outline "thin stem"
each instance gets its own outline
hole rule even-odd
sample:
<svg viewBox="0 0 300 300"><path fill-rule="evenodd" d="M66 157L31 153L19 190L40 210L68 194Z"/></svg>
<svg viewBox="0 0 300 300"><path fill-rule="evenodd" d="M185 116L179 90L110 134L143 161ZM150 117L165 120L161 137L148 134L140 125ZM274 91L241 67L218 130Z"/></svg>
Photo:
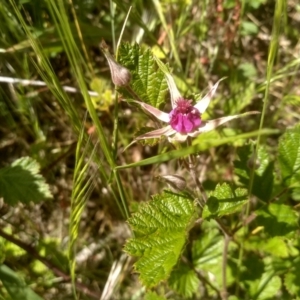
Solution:
<svg viewBox="0 0 300 300"><path fill-rule="evenodd" d="M224 245L223 252L222 271L222 287L221 296L222 300L226 300L228 299L227 284L227 277L226 270L228 258L228 250L231 237L224 232Z"/></svg>
<svg viewBox="0 0 300 300"><path fill-rule="evenodd" d="M196 186L197 190L197 195L199 199L199 203L202 209L207 201L207 196L203 187L201 183L198 178L197 174L196 174L194 157L192 154L188 156L188 160L189 164L188 168L190 172L192 178ZM191 141L188 137L187 142L188 146L191 146Z"/></svg>

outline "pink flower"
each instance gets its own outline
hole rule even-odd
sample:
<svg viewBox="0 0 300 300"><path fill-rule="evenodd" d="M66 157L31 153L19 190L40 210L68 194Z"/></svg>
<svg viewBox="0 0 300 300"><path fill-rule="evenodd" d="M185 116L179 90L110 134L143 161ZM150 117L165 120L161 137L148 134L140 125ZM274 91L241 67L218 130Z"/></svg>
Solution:
<svg viewBox="0 0 300 300"><path fill-rule="evenodd" d="M172 142L177 141L182 142L186 140L188 136L195 137L204 132L210 131L223 124L233 119L239 118L251 114L256 114L260 112L252 111L242 114L229 116L207 121L202 120L201 116L206 110L210 102L216 91L219 84L222 79L217 82L202 99L192 106L192 100L189 100L182 97L176 86L174 79L170 74L165 72L166 77L170 93L172 109L169 113L164 112L152 106L140 101L134 101L147 111L153 115L159 120L168 124L167 126L158 129L139 136L135 139L138 140L157 138L163 136L167 136L169 141Z"/></svg>

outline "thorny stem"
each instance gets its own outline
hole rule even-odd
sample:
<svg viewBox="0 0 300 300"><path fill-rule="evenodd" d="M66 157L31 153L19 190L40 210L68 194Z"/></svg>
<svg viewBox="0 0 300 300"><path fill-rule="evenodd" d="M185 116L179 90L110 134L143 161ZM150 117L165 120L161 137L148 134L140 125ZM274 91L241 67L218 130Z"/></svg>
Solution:
<svg viewBox="0 0 300 300"><path fill-rule="evenodd" d="M39 254L34 247L31 246L18 239L13 236L6 233L0 229L0 236L2 237L8 241L16 245L26 251L28 255L29 255L43 263L46 266L57 276L62 278L65 282L71 282L71 277L52 262L48 259L40 255ZM90 287L89 287L82 283L76 280L75 285L78 291L80 291L93 299L100 299L101 295L97 292L90 290Z"/></svg>

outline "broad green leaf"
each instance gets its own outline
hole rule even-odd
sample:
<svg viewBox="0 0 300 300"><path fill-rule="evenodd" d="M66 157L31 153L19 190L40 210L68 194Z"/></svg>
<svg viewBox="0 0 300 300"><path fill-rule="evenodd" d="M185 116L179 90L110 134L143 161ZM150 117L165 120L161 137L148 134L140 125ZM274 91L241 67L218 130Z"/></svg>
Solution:
<svg viewBox="0 0 300 300"><path fill-rule="evenodd" d="M122 44L119 49L119 62L131 71L132 78L131 79L130 87L133 91L139 98L139 100L158 108L161 104L165 102L165 98L168 91L168 87L166 81L164 73L158 67L152 53L150 49L143 47L141 47L137 44L132 46L128 44ZM125 88L120 88L120 92L127 96L132 97Z"/></svg>
<svg viewBox="0 0 300 300"><path fill-rule="evenodd" d="M300 127L299 125L291 129L289 129L281 136L279 143L278 157L282 178L286 186L288 186L295 183L299 184L300 180Z"/></svg>
<svg viewBox="0 0 300 300"><path fill-rule="evenodd" d="M243 21L241 25L241 34L246 36L247 35L252 35L250 34L254 35L258 33L258 29L257 25L251 22L247 21Z"/></svg>
<svg viewBox="0 0 300 300"><path fill-rule="evenodd" d="M262 275L259 279L252 281L248 281L243 283L248 287L246 288L250 295L250 299L264 300L269 299L274 299L281 287L281 280L279 276L274 275L274 272L266 272L262 274Z"/></svg>
<svg viewBox="0 0 300 300"><path fill-rule="evenodd" d="M273 272L265 272L267 273L263 273L261 278L255 282L256 284L251 284L252 290L250 287L250 292L253 296L253 299L261 300L270 299L274 299L274 298L278 293L281 287L281 280L279 276L275 276Z"/></svg>
<svg viewBox="0 0 300 300"><path fill-rule="evenodd" d="M208 231L193 243L192 251L192 255L193 263L196 268L203 268L204 264L208 264L208 269L210 266L210 264L215 262L216 257L222 256L222 248L223 242L222 237L217 229L212 229L210 227Z"/></svg>
<svg viewBox="0 0 300 300"><path fill-rule="evenodd" d="M259 147L257 154L256 161L254 161L253 153L253 149L252 145L245 145L247 146L240 147L237 152L239 159L234 162L235 170L235 174L237 174L241 183L246 187L250 186L249 185L249 181L251 170L251 168L255 168L254 174L254 178L252 188L252 193L259 198L266 201L270 199L272 193L274 181L274 163L270 159L270 157L264 147Z"/></svg>
<svg viewBox="0 0 300 300"><path fill-rule="evenodd" d="M140 274L140 278L143 284L148 287L157 285L160 281L168 278L172 269L177 262L180 255L186 242L186 238L189 227L194 221L195 213L194 206L191 200L180 195L168 192L164 192L163 194L155 195L151 201L140 206L138 212L134 214L128 221L135 234L135 238L130 239L125 246L125 251L133 256L138 256L139 258L135 265L135 270Z"/></svg>
<svg viewBox="0 0 300 300"><path fill-rule="evenodd" d="M32 289L30 289L22 278L20 278L18 274L7 266L3 264L1 265L0 266L0 280L12 299L33 300L40 300L44 299L42 298L35 293Z"/></svg>
<svg viewBox="0 0 300 300"><path fill-rule="evenodd" d="M36 203L48 198L52 198L52 196L48 185L43 177L39 174L40 170L39 164L33 159L29 157L24 157L15 161L11 166L0 169L0 197L3 197L5 202L10 205L15 205L19 202L25 203L27 204L31 201L36 202Z"/></svg>
<svg viewBox="0 0 300 300"><path fill-rule="evenodd" d="M259 280L264 272L265 266L264 261L258 255L254 254L256 252L250 252L250 250L244 258L241 270L240 281L242 285L246 289L248 290L251 283L257 280ZM244 245L248 248L245 249L249 249L248 244ZM250 242L249 244L251 246L252 246ZM258 249L255 250L258 251Z"/></svg>
<svg viewBox="0 0 300 300"><path fill-rule="evenodd" d="M181 295L185 297L191 298L198 288L200 283L200 281L196 274L194 270L190 269L187 265L179 264L172 272L168 281L169 286L174 290Z"/></svg>
<svg viewBox="0 0 300 300"><path fill-rule="evenodd" d="M249 250L258 251L262 251L272 255L274 257L279 257L286 258L289 256L289 252L288 245L287 245L282 237L278 237L276 236L268 239L264 238L263 239L259 236L251 236L248 240L244 242L245 248L245 249Z"/></svg>
<svg viewBox="0 0 300 300"><path fill-rule="evenodd" d="M297 261L293 263L293 267L285 274L284 279L284 283L285 287L288 291L291 296L296 297L300 297L300 284L299 286L300 278L300 262L298 259Z"/></svg>
<svg viewBox="0 0 300 300"><path fill-rule="evenodd" d="M231 214L239 210L243 205L247 203L248 199L247 191L246 189L238 188L234 190L226 183L216 185L215 190L210 193L206 204L203 211L203 218L214 217L220 217L224 215Z"/></svg>
<svg viewBox="0 0 300 300"><path fill-rule="evenodd" d="M215 287L215 289L221 289L222 285L222 272L220 271L222 267L224 243L224 237L221 235L219 230L211 226L207 228L204 227L205 224L203 222L202 228L203 232L196 241L192 244L192 256L193 264L196 270L200 271L211 283L211 285ZM233 264L228 262L226 269L227 279L227 284L229 285L235 281L234 273ZM228 258L232 258L235 256L233 254L235 250L236 246L230 242L228 252L229 253ZM206 286L212 298L216 294L215 290L208 285ZM205 222L210 224L215 222ZM215 280L211 280L212 277Z"/></svg>
<svg viewBox="0 0 300 300"><path fill-rule="evenodd" d="M270 263L273 259L264 259L256 254L251 252L246 255L242 267L243 267L239 282L239 283L243 288L246 292L248 296L244 298L265 300L266 299L274 299L275 295L277 294L281 287L281 282L280 277L276 275L276 273L272 267Z"/></svg>
<svg viewBox="0 0 300 300"><path fill-rule="evenodd" d="M298 218L297 214L295 210L289 206L281 204L273 203L256 211L257 216L254 222L258 226L264 226L264 232L271 236L271 237L276 236L284 236L291 232L296 230L299 226L298 225Z"/></svg>
<svg viewBox="0 0 300 300"><path fill-rule="evenodd" d="M149 290L146 294L144 299L147 300L166 300L166 298L162 296L158 295L154 292L150 291Z"/></svg>

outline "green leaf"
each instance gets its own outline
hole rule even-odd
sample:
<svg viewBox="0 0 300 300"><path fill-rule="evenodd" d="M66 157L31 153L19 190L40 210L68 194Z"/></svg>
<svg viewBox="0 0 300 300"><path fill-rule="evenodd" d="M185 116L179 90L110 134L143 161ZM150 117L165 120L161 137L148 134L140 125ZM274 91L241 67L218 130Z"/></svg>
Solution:
<svg viewBox="0 0 300 300"><path fill-rule="evenodd" d="M258 29L257 25L251 22L247 21L243 21L241 25L241 34L245 36L248 35L252 35L250 34L254 35L258 33Z"/></svg>
<svg viewBox="0 0 300 300"><path fill-rule="evenodd" d="M296 230L298 227L298 218L297 214L295 210L289 206L280 204L273 203L256 211L257 216L254 223L258 226L264 226L264 232L271 236L271 237L276 236L284 236L291 232Z"/></svg>
<svg viewBox="0 0 300 300"><path fill-rule="evenodd" d="M258 282L257 280L257 284L256 287L252 291L253 298L259 300L272 299L276 296L279 291L281 287L281 280L279 276L274 276L274 272L267 272L262 274L262 276Z"/></svg>
<svg viewBox="0 0 300 300"><path fill-rule="evenodd" d="M284 279L284 284L291 296L295 297L300 297L300 284L299 286L300 278L300 262L299 260L293 263L293 267L285 274Z"/></svg>
<svg viewBox="0 0 300 300"><path fill-rule="evenodd" d="M155 292L150 291L149 290L146 294L144 299L147 300L166 300L166 298L162 296L157 295Z"/></svg>
<svg viewBox="0 0 300 300"><path fill-rule="evenodd" d="M183 296L189 298L191 298L193 295L197 290L200 283L199 279L196 274L194 270L190 269L187 265L179 264L177 268L173 270L170 277L168 281L170 287L178 293Z"/></svg>
<svg viewBox="0 0 300 300"><path fill-rule="evenodd" d="M272 193L274 181L274 163L270 160L270 156L264 147L259 147L257 154L256 160L254 163L253 152L253 145L245 145L247 146L240 147L237 152L239 159L234 162L235 170L235 174L237 174L241 183L248 188L249 184L249 180L251 171L251 168L255 167L254 178L252 188L252 193L259 198L266 201L270 199Z"/></svg>
<svg viewBox="0 0 300 300"><path fill-rule="evenodd" d="M222 250L223 240L219 233L218 229L213 229L209 228L205 235L202 236L201 239L198 239L193 243L192 252L193 263L195 267L201 269L205 268L206 265L208 270L211 266L211 264L214 264L216 257L222 257Z"/></svg>
<svg viewBox="0 0 300 300"><path fill-rule="evenodd" d="M243 260L243 264L241 266L241 272L240 281L241 283L245 288L247 290L249 289L249 285L251 285L251 282L256 282L254 281L259 280L264 272L265 266L264 262L254 251L252 252L249 251ZM249 246L253 247L253 246L249 241L249 243L245 245L249 250ZM255 249L256 252L259 249Z"/></svg>
<svg viewBox="0 0 300 300"><path fill-rule="evenodd" d="M284 239L281 237L276 236L268 239L264 238L263 240L260 236L250 236L250 238L244 243L245 247L245 249L249 250L258 251L263 251L270 254L274 257L288 258L289 254L289 250L287 244L286 244Z"/></svg>
<svg viewBox="0 0 300 300"><path fill-rule="evenodd" d="M138 211L128 221L135 234L135 238L129 240L125 246L125 251L133 256L138 256L139 258L135 265L135 270L140 273L140 279L145 286L149 287L157 285L162 280L167 279L172 269L177 262L186 241L186 237L189 226L193 223L195 215L194 206L191 200L180 195L167 192L162 193L164 194L155 195L151 202L141 205Z"/></svg>
<svg viewBox="0 0 300 300"><path fill-rule="evenodd" d="M131 80L130 87L139 98L139 100L158 108L161 104L165 102L165 98L168 91L168 88L164 73L160 70L156 62L150 49L143 47L141 47L137 44L132 46L129 44L122 44L119 49L119 62L131 71L132 78ZM125 88L120 88L120 92L127 96L132 97Z"/></svg>
<svg viewBox="0 0 300 300"><path fill-rule="evenodd" d="M278 157L282 178L286 185L289 186L292 184L300 182L300 127L299 125L295 127L286 131L282 136L279 141L279 150Z"/></svg>
<svg viewBox="0 0 300 300"><path fill-rule="evenodd" d="M44 178L39 174L40 168L39 164L33 159L29 157L24 157L15 161L11 166L0 169L0 197L3 197L5 202L10 205L14 205L20 202L28 204L31 200L36 203L41 201L47 198L52 198L49 187Z"/></svg>
<svg viewBox="0 0 300 300"><path fill-rule="evenodd" d="M242 273L239 282L248 295L248 296L244 298L254 299L258 299L263 300L270 299L274 299L281 287L281 280L279 276L277 276L273 268L270 269L271 266L267 259L263 259L256 254L250 252L247 256L242 268ZM267 272L266 269L269 269Z"/></svg>
<svg viewBox="0 0 300 300"><path fill-rule="evenodd" d="M210 285L206 284L206 287L212 299L216 296L216 290L221 290L222 286L222 272L220 272L223 260L224 238L216 227L215 222L203 222L201 230L201 236L193 243L192 248L192 258L194 267L204 276L210 281ZM226 272L227 282L228 286L232 284L235 280L233 264L230 261L236 251L236 245L230 242L228 252L229 253L228 257L229 259L226 268ZM210 287L214 285L214 289Z"/></svg>
<svg viewBox="0 0 300 300"><path fill-rule="evenodd" d="M15 272L7 266L3 264L1 265L0 266L0 279L3 285L6 289L12 299L33 300L40 300L44 299L39 296L27 286L24 280L18 276L16 272Z"/></svg>
<svg viewBox="0 0 300 300"><path fill-rule="evenodd" d="M242 188L238 188L234 190L226 183L218 184L213 192L210 193L208 200L204 208L203 213L203 218L214 217L219 217L225 215L231 214L235 212L241 208L248 201L247 196L247 190Z"/></svg>

